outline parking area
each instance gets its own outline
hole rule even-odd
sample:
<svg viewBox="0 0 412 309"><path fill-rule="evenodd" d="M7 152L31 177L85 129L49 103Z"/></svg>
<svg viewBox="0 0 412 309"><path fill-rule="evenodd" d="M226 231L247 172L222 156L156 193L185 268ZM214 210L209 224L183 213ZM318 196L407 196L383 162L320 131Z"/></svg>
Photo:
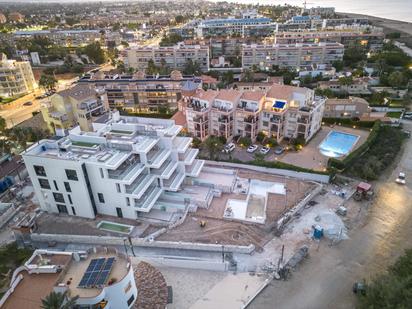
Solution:
<svg viewBox="0 0 412 309"><path fill-rule="evenodd" d="M274 150L278 147L272 147L264 157L266 161L279 161L306 168L321 171L326 170L329 157L326 156L320 153L319 146L326 137L331 131L337 131L354 135L359 136L359 138L351 151L356 149L365 142L370 132L369 130L352 128L334 125L336 126L322 126L322 128L301 150L297 151L293 150L286 142L279 146L284 147L284 152L280 154L276 154ZM258 147L257 150L252 153L247 151L247 147L242 147L236 144L236 148L229 154L222 154L222 157L227 158L234 158L246 162L250 161L255 159L257 154L264 145L257 143Z"/></svg>

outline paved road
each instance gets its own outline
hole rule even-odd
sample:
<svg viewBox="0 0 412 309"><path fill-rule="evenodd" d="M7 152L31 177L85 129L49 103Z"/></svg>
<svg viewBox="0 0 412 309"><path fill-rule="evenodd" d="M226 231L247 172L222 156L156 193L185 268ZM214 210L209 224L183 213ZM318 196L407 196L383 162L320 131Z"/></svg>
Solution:
<svg viewBox="0 0 412 309"><path fill-rule="evenodd" d="M376 186L377 193L364 225L352 231L349 235L351 239L345 241L335 247L330 248L324 244L320 246L319 251L312 250L309 259L294 273L289 281L283 282L275 281L264 290L252 303L247 309L275 308L280 309L292 309L355 308L355 298L351 291L353 282L363 278L369 279L385 269L390 264L402 253L404 249L412 247L412 184L412 139L408 139L403 155L393 171L389 171ZM409 182L406 186L397 185L393 182L400 170L407 172ZM405 123L405 128L412 130L412 122Z"/></svg>

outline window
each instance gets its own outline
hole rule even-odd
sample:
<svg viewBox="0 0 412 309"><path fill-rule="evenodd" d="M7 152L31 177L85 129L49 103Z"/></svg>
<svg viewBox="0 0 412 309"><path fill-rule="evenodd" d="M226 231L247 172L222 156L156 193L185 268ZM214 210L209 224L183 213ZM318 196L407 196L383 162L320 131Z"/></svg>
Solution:
<svg viewBox="0 0 412 309"><path fill-rule="evenodd" d="M67 179L72 180L73 180L77 181L78 179L76 170L65 169L67 170L65 170L67 178Z"/></svg>
<svg viewBox="0 0 412 309"><path fill-rule="evenodd" d="M57 204L58 212L61 213L68 214L67 207L65 205Z"/></svg>
<svg viewBox="0 0 412 309"><path fill-rule="evenodd" d="M123 216L121 208L116 207L118 208L116 208L117 215L119 218L123 218Z"/></svg>
<svg viewBox="0 0 412 309"><path fill-rule="evenodd" d="M65 185L66 192L73 192L71 190L70 183L68 182L64 182L64 187Z"/></svg>
<svg viewBox="0 0 412 309"><path fill-rule="evenodd" d="M71 196L72 195L68 194L69 203L72 204L73 204L71 197Z"/></svg>
<svg viewBox="0 0 412 309"><path fill-rule="evenodd" d="M38 180L39 180L40 187L44 189L51 189L49 182L47 179L43 179L39 178Z"/></svg>
<svg viewBox="0 0 412 309"><path fill-rule="evenodd" d="M130 198L128 197L126 197L126 202L127 206L130 206Z"/></svg>
<svg viewBox="0 0 412 309"><path fill-rule="evenodd" d="M132 295L127 301L128 306L130 306L133 302L135 298L134 294L132 294Z"/></svg>
<svg viewBox="0 0 412 309"><path fill-rule="evenodd" d="M54 199L56 202L63 203L65 202L63 194L59 193L53 192Z"/></svg>
<svg viewBox="0 0 412 309"><path fill-rule="evenodd" d="M104 197L103 193L98 193L98 198L100 203L105 203Z"/></svg>
<svg viewBox="0 0 412 309"><path fill-rule="evenodd" d="M76 212L74 207L71 207L73 215L76 215Z"/></svg>
<svg viewBox="0 0 412 309"><path fill-rule="evenodd" d="M54 186L57 191L59 190L58 187L57 182L54 180L53 179Z"/></svg>
<svg viewBox="0 0 412 309"><path fill-rule="evenodd" d="M101 178L104 178L104 173L102 168L99 168Z"/></svg>
<svg viewBox="0 0 412 309"><path fill-rule="evenodd" d="M33 167L35 171L36 175L41 176L47 176L45 170L43 166L39 166L35 165Z"/></svg>
<svg viewBox="0 0 412 309"><path fill-rule="evenodd" d="M121 192L120 184L118 183L116 183L116 188L118 193L122 193Z"/></svg>

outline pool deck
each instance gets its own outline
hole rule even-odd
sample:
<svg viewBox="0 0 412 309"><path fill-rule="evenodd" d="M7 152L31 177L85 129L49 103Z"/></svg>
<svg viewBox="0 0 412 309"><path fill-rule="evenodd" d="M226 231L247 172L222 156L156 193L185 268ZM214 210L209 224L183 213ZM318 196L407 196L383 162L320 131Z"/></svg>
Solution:
<svg viewBox="0 0 412 309"><path fill-rule="evenodd" d="M307 168L321 171L326 169L329 157L325 156L321 154L318 147L329 133L332 131L339 131L341 132L359 136L359 138L356 143L351 150L352 152L356 149L362 144L364 143L369 135L370 131L361 129L356 129L334 125L333 127L327 126L322 126L322 128L302 150L298 152L291 152L285 153L279 156L274 155L270 156L269 160L278 160L287 163ZM343 157L337 159L343 159Z"/></svg>

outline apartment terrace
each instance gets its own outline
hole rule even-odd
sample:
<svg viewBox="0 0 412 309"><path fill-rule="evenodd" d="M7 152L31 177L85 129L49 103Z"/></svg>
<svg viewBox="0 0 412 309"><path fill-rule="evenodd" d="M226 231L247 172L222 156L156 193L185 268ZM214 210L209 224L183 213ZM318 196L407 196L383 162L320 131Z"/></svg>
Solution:
<svg viewBox="0 0 412 309"><path fill-rule="evenodd" d="M149 173L146 169L146 172L140 174L132 183L133 184L127 185L125 186L126 190L126 194L130 194L136 196L136 198L140 198L155 179L155 175L149 174Z"/></svg>
<svg viewBox="0 0 412 309"><path fill-rule="evenodd" d="M142 197L138 199L134 199L134 206L138 211L149 212L152 208L162 193L163 192L162 188L158 186L155 183L148 188L142 196Z"/></svg>
<svg viewBox="0 0 412 309"><path fill-rule="evenodd" d="M184 153L190 146L192 142L192 138L188 137L176 137L173 141L173 145L176 150L180 153Z"/></svg>
<svg viewBox="0 0 412 309"><path fill-rule="evenodd" d="M192 165L186 166L186 176L194 177L198 177L205 163L205 161L196 159L196 161L195 159Z"/></svg>
<svg viewBox="0 0 412 309"><path fill-rule="evenodd" d="M169 149L164 149L157 146L156 146L150 150L147 154L147 162L149 167L154 168L159 168L171 154L171 150Z"/></svg>
<svg viewBox="0 0 412 309"><path fill-rule="evenodd" d="M179 159L184 162L185 165L189 165L193 163L193 162L197 156L199 152L199 149L194 148L190 148L182 155L183 154L179 154Z"/></svg>
<svg viewBox="0 0 412 309"><path fill-rule="evenodd" d="M152 172L153 174L158 176L161 178L166 179L170 178L172 174L176 169L178 165L178 162L170 160L166 160L162 165L161 167L157 169L153 169Z"/></svg>
<svg viewBox="0 0 412 309"><path fill-rule="evenodd" d="M181 173L177 170L175 170L175 171L171 177L163 182L163 185L165 189L171 191L175 191L179 190L180 186L185 178L185 174L183 173Z"/></svg>

